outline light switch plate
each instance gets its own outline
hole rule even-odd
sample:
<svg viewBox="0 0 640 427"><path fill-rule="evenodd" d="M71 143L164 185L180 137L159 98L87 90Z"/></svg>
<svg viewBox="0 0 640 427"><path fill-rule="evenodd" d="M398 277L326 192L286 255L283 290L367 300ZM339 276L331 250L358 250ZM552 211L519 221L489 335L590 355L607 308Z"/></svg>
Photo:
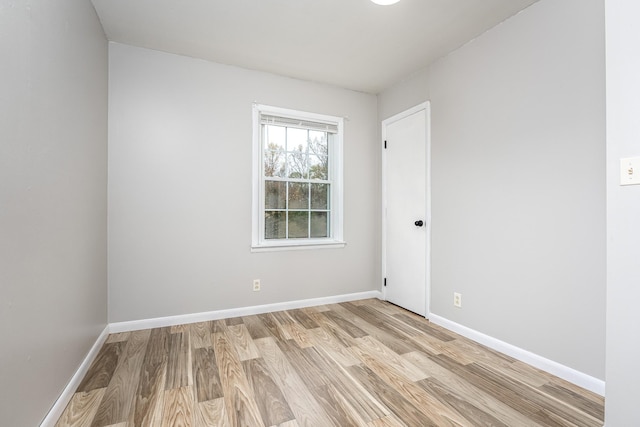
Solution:
<svg viewBox="0 0 640 427"><path fill-rule="evenodd" d="M640 157L633 157L631 158L622 158L620 161L620 185L636 185L640 184Z"/></svg>

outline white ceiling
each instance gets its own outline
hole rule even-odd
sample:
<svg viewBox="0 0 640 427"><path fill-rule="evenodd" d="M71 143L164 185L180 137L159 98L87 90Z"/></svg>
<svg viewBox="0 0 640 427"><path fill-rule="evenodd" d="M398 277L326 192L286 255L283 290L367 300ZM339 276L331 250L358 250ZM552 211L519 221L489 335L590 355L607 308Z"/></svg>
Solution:
<svg viewBox="0 0 640 427"><path fill-rule="evenodd" d="M109 40L307 80L320 82L360 91L376 93L429 64L538 0L403 0L392 6L378 6L367 0L92 0Z"/></svg>

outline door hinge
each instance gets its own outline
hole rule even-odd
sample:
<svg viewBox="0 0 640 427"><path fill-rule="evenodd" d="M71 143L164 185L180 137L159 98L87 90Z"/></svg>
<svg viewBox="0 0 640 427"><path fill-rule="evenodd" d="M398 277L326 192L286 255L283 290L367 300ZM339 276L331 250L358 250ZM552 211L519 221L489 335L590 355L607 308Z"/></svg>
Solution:
<svg viewBox="0 0 640 427"><path fill-rule="evenodd" d="M387 140L385 140L384 143L384 149L387 149Z"/></svg>
<svg viewBox="0 0 640 427"><path fill-rule="evenodd" d="M387 285L387 280L385 277L383 283L384 287L388 286Z"/></svg>

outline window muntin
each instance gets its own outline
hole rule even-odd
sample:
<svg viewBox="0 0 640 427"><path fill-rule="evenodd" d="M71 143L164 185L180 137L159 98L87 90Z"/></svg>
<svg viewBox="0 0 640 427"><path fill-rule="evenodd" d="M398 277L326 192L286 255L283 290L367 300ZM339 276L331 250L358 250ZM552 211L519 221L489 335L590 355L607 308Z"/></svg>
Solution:
<svg viewBox="0 0 640 427"><path fill-rule="evenodd" d="M343 122L341 118L257 105L254 108L254 172L259 176L254 181L254 215L253 248L276 247L288 247L343 244L342 238L342 130Z"/></svg>

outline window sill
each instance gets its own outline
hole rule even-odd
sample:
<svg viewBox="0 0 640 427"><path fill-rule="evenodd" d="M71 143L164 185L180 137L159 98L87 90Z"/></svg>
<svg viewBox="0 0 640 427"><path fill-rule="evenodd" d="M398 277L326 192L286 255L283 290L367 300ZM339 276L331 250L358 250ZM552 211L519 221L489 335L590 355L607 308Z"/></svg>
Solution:
<svg viewBox="0 0 640 427"><path fill-rule="evenodd" d="M342 241L334 240L322 241L324 240L308 241L294 242L289 241L285 242L272 242L259 245L252 245L251 252L267 252L282 251L301 250L324 249L337 249L346 247L346 242Z"/></svg>

